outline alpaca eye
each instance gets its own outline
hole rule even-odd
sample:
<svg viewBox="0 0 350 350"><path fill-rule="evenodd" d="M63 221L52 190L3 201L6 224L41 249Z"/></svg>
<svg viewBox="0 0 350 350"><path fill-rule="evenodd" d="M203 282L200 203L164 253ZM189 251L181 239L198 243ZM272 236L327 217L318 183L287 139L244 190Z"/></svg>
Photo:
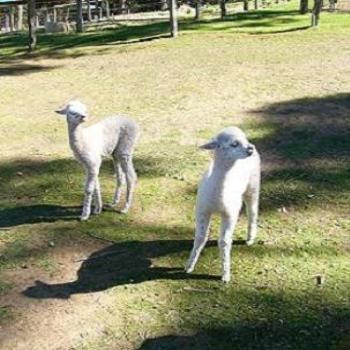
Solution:
<svg viewBox="0 0 350 350"><path fill-rule="evenodd" d="M234 148L238 146L240 144L236 141L234 142L233 142L230 146Z"/></svg>

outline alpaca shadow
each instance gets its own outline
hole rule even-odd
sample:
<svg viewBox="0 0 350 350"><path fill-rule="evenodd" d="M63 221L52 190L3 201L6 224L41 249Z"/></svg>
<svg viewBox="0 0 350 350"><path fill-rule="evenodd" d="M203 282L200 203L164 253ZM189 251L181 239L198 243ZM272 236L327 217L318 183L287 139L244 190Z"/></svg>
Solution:
<svg viewBox="0 0 350 350"><path fill-rule="evenodd" d="M216 280L220 277L211 275L199 274L188 274L184 272L183 266L174 268L153 266L152 259L168 255L191 250L192 246L192 240L159 240L157 241L133 241L118 243L112 245L93 253L85 260L84 260L77 273L77 278L75 281L57 284L47 284L40 281L36 281L34 286L28 288L22 292L25 296L38 299L55 298L68 299L72 294L83 293L88 293L105 290L115 286L140 283L145 281L165 279L170 280L182 280L186 279L197 280ZM216 245L216 241L209 241L206 246L212 246Z"/></svg>
<svg viewBox="0 0 350 350"><path fill-rule="evenodd" d="M35 205L31 206L25 206L10 208L0 210L0 228L5 227L11 227L20 225L25 224L30 224L48 222L54 222L58 220L76 220L79 216L81 209L80 207L76 206L67 207L54 205Z"/></svg>

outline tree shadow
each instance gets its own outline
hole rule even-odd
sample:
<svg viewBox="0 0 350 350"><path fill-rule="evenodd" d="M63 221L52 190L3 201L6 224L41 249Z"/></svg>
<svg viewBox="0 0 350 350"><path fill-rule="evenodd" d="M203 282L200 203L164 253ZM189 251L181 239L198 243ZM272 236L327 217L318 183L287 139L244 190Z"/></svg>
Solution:
<svg viewBox="0 0 350 350"><path fill-rule="evenodd" d="M186 274L183 267L155 267L152 263L152 259L185 251L190 251L192 244L192 240L172 240L139 241L130 241L118 243L109 246L90 255L82 264L77 273L77 279L72 282L57 284L47 284L36 280L35 286L31 287L22 292L25 296L38 299L51 298L59 298L68 299L72 294L83 293L89 293L108 289L115 286L129 284L135 284L151 280L158 280L162 279L173 280L197 279L204 280L216 280L220 278L215 276L196 274ZM210 246L217 244L213 241L208 244Z"/></svg>
<svg viewBox="0 0 350 350"><path fill-rule="evenodd" d="M206 19L199 21L192 21L188 20L181 23L180 28L182 30L200 30L202 29L214 31L232 31L232 29L239 31L246 29L248 34L256 35L265 34L275 34L291 32L308 29L310 26L305 26L289 27L301 21L295 17L300 14L295 10L286 11L284 10L267 10L263 9L261 10L254 10L247 12L236 13L227 15L224 19L214 18L216 19ZM281 26L289 26L285 28L280 29ZM261 28L267 29L266 31L259 29ZM215 26L215 24L219 24L221 26ZM223 25L221 24L227 24L227 26Z"/></svg>
<svg viewBox="0 0 350 350"><path fill-rule="evenodd" d="M16 64L12 65L4 66L0 65L0 77L3 76L19 76L28 74L37 73L45 71L49 71L57 68L60 66L51 66L27 64Z"/></svg>
<svg viewBox="0 0 350 350"><path fill-rule="evenodd" d="M29 58L32 59L52 58L57 59L69 57L77 57L85 55L95 55L102 54L107 50L106 46L111 45L115 46L119 45L132 44L165 38L169 38L169 25L168 21L161 20L145 24L121 25L119 24L113 27L91 29L81 34L72 33L66 34L45 34L39 31L38 34L38 45L36 51L30 55L27 54L27 38L24 32L14 35L0 35L0 49L5 48L11 51L11 55L7 54L0 55L1 62L4 64ZM237 13L226 16L224 20L218 19L213 19L197 21L190 19L180 20L179 25L181 31L202 29L218 31L222 30L239 29L261 27L269 27L273 29L276 26L293 23L297 20L294 17L299 13L293 10L289 11L277 10L257 10L244 13ZM217 23L228 23L234 25L223 28L204 28L206 24L210 25ZM87 48L88 47L95 47L95 51L89 51L85 52L71 49ZM298 28L287 28L284 30L279 29L275 32L285 32L298 30ZM259 34L260 32L251 31L250 34ZM4 67L3 70L10 71L10 67ZM25 70L19 69L18 75ZM98 46L105 46L99 49ZM304 27L300 27L299 29L305 29Z"/></svg>
<svg viewBox="0 0 350 350"><path fill-rule="evenodd" d="M152 260L174 254L190 253L193 244L193 240L185 240L168 239L164 240L140 241L128 241L116 243L103 248L82 259L82 263L77 272L77 279L66 283L48 284L37 280L34 286L28 288L22 293L27 297L39 299L53 298L68 299L72 294L91 293L108 289L116 286L141 283L146 281L161 280L220 280L219 276L198 273L188 274L184 272L184 266L177 267L155 266ZM274 246L261 244L257 244L251 247L246 247L246 240L233 240L233 245L237 247L233 251L233 256L239 252L240 257L247 255L257 257L262 257L266 255L279 257L296 256L306 254L317 256L332 256L341 253L337 247L325 246L306 245L302 248ZM143 231L143 232L164 230L164 227L145 227L139 228L131 225L129 230ZM194 234L186 228L174 227L171 232L181 233L182 237ZM206 245L206 249L217 249L217 240L209 240Z"/></svg>
<svg viewBox="0 0 350 350"><path fill-rule="evenodd" d="M77 220L81 210L81 208L77 206L74 207L54 205L47 205L44 204L40 205L23 206L0 210L0 228L8 227L12 227L25 224L45 223L54 222L58 220L63 220L67 221L72 220Z"/></svg>
<svg viewBox="0 0 350 350"><path fill-rule="evenodd" d="M350 94L346 93L316 98L304 98L272 104L253 112L257 117L257 124L253 127L269 130L267 135L252 140L260 151L262 158L267 160L271 167L265 170L263 176L263 193L261 206L264 211L283 205L305 206L317 204L322 205L323 200L345 202L349 195L350 187L350 169L348 165L350 160Z"/></svg>
<svg viewBox="0 0 350 350"><path fill-rule="evenodd" d="M9 36L0 36L0 48L12 48L12 52L11 56L0 54L0 58L3 63L10 63L14 61L29 58L33 59L52 58L58 59L69 57L78 57L86 54L85 53L74 51L70 51L70 49L77 49L87 47L95 47L105 45L134 44L140 42L150 41L169 37L169 26L168 22L160 21L147 24L127 25L120 25L110 28L90 30L81 34L72 33L66 34L50 34L38 33L38 47L32 54L28 55L26 46L27 40L25 34L20 34ZM104 53L98 49L93 52L90 51L86 53L90 55Z"/></svg>
<svg viewBox="0 0 350 350"><path fill-rule="evenodd" d="M63 159L17 159L0 162L0 227L7 227L44 222L52 222L58 220L72 220L79 215L79 208L83 195L83 187L82 183L85 176L83 169L74 158L65 158ZM149 178L165 176L169 170L169 161L167 157L160 155L156 156L136 155L134 161L136 172L140 178ZM40 203L49 195L54 193L56 198L67 198L71 204L73 199L79 206L68 206ZM109 159L103 162L100 175L100 179L114 179L113 161ZM181 168L181 158L172 157L172 167ZM31 206L33 200L37 203ZM13 206L14 200L16 204Z"/></svg>

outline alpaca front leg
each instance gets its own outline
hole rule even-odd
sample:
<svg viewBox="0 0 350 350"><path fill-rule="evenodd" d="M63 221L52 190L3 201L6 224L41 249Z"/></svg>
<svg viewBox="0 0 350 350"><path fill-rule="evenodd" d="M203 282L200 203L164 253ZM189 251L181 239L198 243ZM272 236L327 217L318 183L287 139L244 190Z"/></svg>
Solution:
<svg viewBox="0 0 350 350"><path fill-rule="evenodd" d="M121 165L122 169L125 174L127 187L126 200L124 207L120 212L123 213L127 213L132 203L134 189L135 187L137 176L135 171L134 168L132 160L132 156L122 156L121 159Z"/></svg>
<svg viewBox="0 0 350 350"><path fill-rule="evenodd" d="M252 245L253 244L257 234L258 225L257 222L258 218L259 196L259 191L257 190L256 192L250 195L246 196L244 200L245 202L247 212L248 222L248 232L246 244L248 245Z"/></svg>
<svg viewBox="0 0 350 350"><path fill-rule="evenodd" d="M84 198L82 214L81 215L80 220L83 221L87 220L89 218L91 211L91 207L92 197L95 189L95 185L96 177L93 175L89 174L86 181L85 188Z"/></svg>
<svg viewBox="0 0 350 350"><path fill-rule="evenodd" d="M193 248L191 252L190 257L186 265L185 270L187 273L191 273L193 271L201 252L203 249L208 239L209 235L210 214L206 213L197 214L196 219L196 230Z"/></svg>
<svg viewBox="0 0 350 350"><path fill-rule="evenodd" d="M232 238L233 233L238 217L239 211L231 216L227 216L223 215L221 223L221 233L218 244L219 246L222 263L222 282L229 282L231 278L231 260Z"/></svg>
<svg viewBox="0 0 350 350"><path fill-rule="evenodd" d="M103 205L102 202L102 198L100 190L100 185L99 180L97 177L95 183L94 195L94 199L95 205L93 210L93 214L100 214L102 210Z"/></svg>

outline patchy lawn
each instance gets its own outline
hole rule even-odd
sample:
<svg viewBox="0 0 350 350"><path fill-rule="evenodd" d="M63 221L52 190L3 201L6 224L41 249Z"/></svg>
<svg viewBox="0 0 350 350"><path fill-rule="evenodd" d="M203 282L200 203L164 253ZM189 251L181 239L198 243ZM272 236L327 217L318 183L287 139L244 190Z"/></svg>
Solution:
<svg viewBox="0 0 350 350"><path fill-rule="evenodd" d="M96 350L127 349L258 349L327 349L344 350L349 348L350 306L349 214L350 196L350 67L349 52L350 18L348 14L323 13L319 30L307 29L310 17L297 15L297 3L291 2L286 5L256 12L231 14L222 22L207 13L201 22L182 21L179 39L162 38L169 31L166 23L119 26L89 31L81 35L40 35L38 51L31 59L24 54L25 36L0 36L0 122L0 282L0 302L1 344L4 349ZM192 275L183 274L183 268L191 247L193 235L193 211L198 180L210 157L196 147L227 125L238 125L244 129L261 152L264 167L258 243L251 247L238 244L246 235L244 214L237 228L232 258L233 282L225 286L219 281L220 267L217 245L218 219L212 223L212 237ZM126 217L109 210L82 223L77 220L82 199L83 170L72 158L68 147L66 125L53 111L71 98L80 98L89 105L93 121L114 113L125 113L137 119L143 129L135 157L139 181L133 209ZM114 187L111 162L106 160L101 174L102 192L105 203L112 198ZM324 285L316 286L317 275L325 276Z"/></svg>

